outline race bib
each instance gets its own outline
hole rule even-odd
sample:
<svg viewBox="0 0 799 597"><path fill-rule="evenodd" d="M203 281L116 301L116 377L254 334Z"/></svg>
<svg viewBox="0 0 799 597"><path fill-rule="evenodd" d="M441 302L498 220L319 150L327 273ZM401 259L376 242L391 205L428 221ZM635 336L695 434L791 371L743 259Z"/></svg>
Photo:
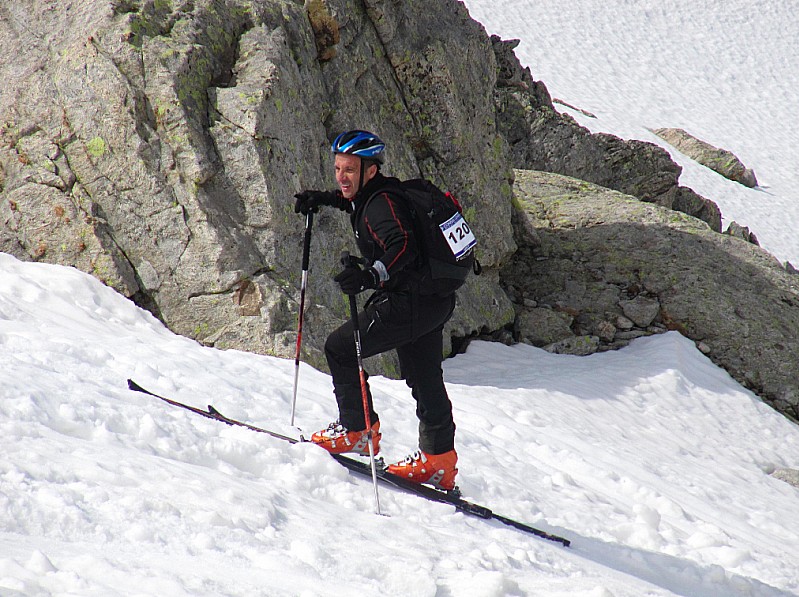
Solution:
<svg viewBox="0 0 799 597"><path fill-rule="evenodd" d="M457 213L446 221L440 224L439 226L455 258L459 259L475 246L477 241L471 230L469 225L460 213Z"/></svg>

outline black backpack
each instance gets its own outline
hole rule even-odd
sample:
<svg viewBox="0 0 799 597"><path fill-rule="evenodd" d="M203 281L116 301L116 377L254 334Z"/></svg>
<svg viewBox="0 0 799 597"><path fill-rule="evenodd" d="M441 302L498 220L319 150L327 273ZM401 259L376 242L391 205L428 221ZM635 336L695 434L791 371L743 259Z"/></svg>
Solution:
<svg viewBox="0 0 799 597"><path fill-rule="evenodd" d="M462 215L462 208L455 197L449 192L444 192L431 182L423 179L410 179L396 184L372 194L368 201L381 192L388 191L403 199L411 214L414 222L414 233L418 241L421 254L421 271L420 288L422 294L445 296L451 295L463 285L470 272L480 275L481 267L474 254L476 239L468 223Z"/></svg>

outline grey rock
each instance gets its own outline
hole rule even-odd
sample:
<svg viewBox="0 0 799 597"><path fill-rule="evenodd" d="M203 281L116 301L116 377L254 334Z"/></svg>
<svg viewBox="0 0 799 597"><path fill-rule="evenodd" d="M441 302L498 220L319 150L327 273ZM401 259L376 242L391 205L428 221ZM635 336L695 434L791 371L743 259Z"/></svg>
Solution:
<svg viewBox="0 0 799 597"><path fill-rule="evenodd" d="M293 194L303 188L334 188L329 142L341 129L374 128L390 145L386 173L403 177L427 176L458 196L479 239L479 258L486 271L458 293L459 308L446 330L446 339L500 329L514 320L513 307L499 284L498 268L516 248L510 222L512 177L506 141L497 133L493 96L498 74L489 36L455 0L432 3L422 11L411 4L371 1L356 5L344 0L316 2L310 19L302 3L270 0L244 5L235 0L200 0L188 3L78 1L67 3L12 3L0 9L0 52L14 60L0 61L0 218L0 249L21 258L70 265L95 275L159 317L173 330L209 345L292 357L301 271L303 219L293 213ZM314 224L304 359L324 368L322 349L326 335L348 316L347 304L332 281L341 251L355 249L346 215L320 212ZM396 362L389 356L369 362L376 372L396 373Z"/></svg>
<svg viewBox="0 0 799 597"><path fill-rule="evenodd" d="M618 301L625 316L631 320L638 327L645 328L649 326L659 314L660 305L657 299L653 299L642 295L638 295L634 299Z"/></svg>
<svg viewBox="0 0 799 597"><path fill-rule="evenodd" d="M799 366L799 281L772 256L755 245L732 236L713 232L705 223L682 213L645 203L615 191L552 173L516 171L514 219L525 219L538 230L540 243L533 247L522 246L502 272L503 280L540 304L556 304L574 309L575 321L585 322L581 334L599 337L597 323L609 319L608 313L631 318L621 309L628 296L644 296L660 304L657 324L712 347L710 359L778 410L795 419L799 418L799 395L795 376ZM632 335L651 333L637 326L629 330ZM654 313L655 303L651 303L649 314Z"/></svg>
<svg viewBox="0 0 799 597"><path fill-rule="evenodd" d="M707 344L701 341L696 343L696 345L699 351L706 355L709 355L712 351L711 347Z"/></svg>
<svg viewBox="0 0 799 597"><path fill-rule="evenodd" d="M757 181L754 172L743 164L738 157L728 150L717 148L708 143L697 138L680 128L660 128L652 131L688 157L729 179L751 188L757 186Z"/></svg>
<svg viewBox="0 0 799 597"><path fill-rule="evenodd" d="M679 186L672 205L672 209L685 213L706 222L714 232L721 232L722 220L721 212L716 203L701 196L690 188Z"/></svg>
<svg viewBox="0 0 799 597"><path fill-rule="evenodd" d="M526 299L523 299L523 305L526 307L530 308L534 308L538 306L537 302L534 300L528 298L524 298Z"/></svg>
<svg viewBox="0 0 799 597"><path fill-rule="evenodd" d="M759 242L755 234L747 227L739 224L733 221L728 226L724 233L725 234L738 238L759 246Z"/></svg>
<svg viewBox="0 0 799 597"><path fill-rule="evenodd" d="M772 474L772 476L789 484L799 489L799 470L786 468L781 468L775 470Z"/></svg>
<svg viewBox="0 0 799 597"><path fill-rule="evenodd" d="M600 340L606 343L610 343L613 342L617 334L619 333L616 327L611 323L607 321L600 321L596 327L596 332Z"/></svg>
<svg viewBox="0 0 799 597"><path fill-rule="evenodd" d="M646 336L648 334L645 330L633 329L635 330L622 331L617 334L614 339L617 341L623 340L628 342L634 339Z"/></svg>
<svg viewBox="0 0 799 597"><path fill-rule="evenodd" d="M572 319L568 314L550 309L542 308L532 308L524 310L518 319L519 336L521 340L538 347L544 346L573 336L570 326Z"/></svg>
<svg viewBox="0 0 799 597"><path fill-rule="evenodd" d="M597 352L599 345L599 338L595 336L572 336L572 337L564 339L555 343L550 344L544 347L545 351L555 354L566 354L576 356L586 356Z"/></svg>

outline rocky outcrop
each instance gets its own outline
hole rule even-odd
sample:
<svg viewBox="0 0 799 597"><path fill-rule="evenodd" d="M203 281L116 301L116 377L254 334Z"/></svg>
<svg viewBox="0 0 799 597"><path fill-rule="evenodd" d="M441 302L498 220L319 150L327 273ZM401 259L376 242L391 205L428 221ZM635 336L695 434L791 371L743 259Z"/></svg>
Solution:
<svg viewBox="0 0 799 597"><path fill-rule="evenodd" d="M492 98L495 82L494 55L485 32L455 0L435 1L419 11L411 4L371 1L202 0L177 2L79 0L67 3L7 3L0 7L0 52L14 59L0 62L0 231L0 249L21 258L76 266L93 274L159 316L172 330L211 345L282 355L293 355L304 219L293 213L293 194L301 189L334 187L329 142L342 129L361 127L377 130L389 144L388 173L404 177L426 175L455 193L469 210L486 274L469 282L447 335L459 336L504 326L513 316L511 305L498 283L498 267L515 249L510 222L510 171L505 142L496 130ZM331 281L342 249L353 248L348 222L341 213L321 213L314 224L305 347L308 361L323 366L320 350L327 333L347 316L347 303ZM390 374L392 363L374 364Z"/></svg>
<svg viewBox="0 0 799 597"><path fill-rule="evenodd" d="M799 420L799 392L794 375L799 368L799 278L787 272L775 258L757 246L736 237L715 233L702 221L586 182L544 172L517 171L514 189L514 224L520 248L501 274L519 315L518 339L552 350L580 354L622 346L634 338L673 329L692 339L717 364L784 414Z"/></svg>
<svg viewBox="0 0 799 597"><path fill-rule="evenodd" d="M776 469L772 474L773 477L783 481L796 488L799 489L799 470L785 468Z"/></svg>
<svg viewBox="0 0 799 597"><path fill-rule="evenodd" d="M620 346L640 335L675 329L694 339L710 357L785 413L796 415L797 390L790 385L797 363L796 278L751 242L754 237L744 227L719 236L721 218L716 205L678 184L680 168L656 145L591 134L568 116L556 113L546 87L518 64L512 43L490 38L457 0L420 3L379 0L204 0L161 2L149 0L72 0L0 4L0 52L11 59L0 61L0 249L21 259L75 266L94 275L158 316L174 331L213 346L294 356L304 220L293 212L293 194L301 189L334 187L329 141L344 128L376 129L389 145L387 173L404 178L425 176L457 194L478 237L483 276L472 277L458 296L458 310L446 330L447 339L485 333L520 339L556 352L583 354ZM346 216L327 210L315 218L302 358L323 368L322 347L328 332L348 316L348 303L332 282L341 251L354 248ZM511 164L570 175L620 191L626 195L573 179L519 171L514 201ZM370 361L370 370L394 376L396 364L391 356Z"/></svg>
<svg viewBox="0 0 799 597"><path fill-rule="evenodd" d="M722 229L722 214L716 203L703 197L688 187L678 186L671 208L701 220L707 223L713 231L720 232Z"/></svg>
<svg viewBox="0 0 799 597"><path fill-rule="evenodd" d="M742 226L736 222L732 221L728 226L724 233L744 240L751 243L759 246L759 242L755 234L746 226Z"/></svg>
<svg viewBox="0 0 799 597"><path fill-rule="evenodd" d="M720 231L721 215L715 203L678 184L681 167L672 160L667 151L651 143L636 140L626 141L608 133L592 134L567 114L557 113L544 83L534 80L529 68L523 68L512 50L517 45L515 40L505 41L492 35L492 42L501 76L495 95L497 109L498 127L509 143L514 167L523 169L553 172L584 180L634 196L641 200L688 213L707 222L713 230Z"/></svg>
<svg viewBox="0 0 799 597"><path fill-rule="evenodd" d="M715 147L708 143L697 138L680 128L661 128L651 131L655 134L673 146L688 157L718 173L724 177L748 187L752 188L757 186L757 180L754 172L743 164L739 158L729 151Z"/></svg>

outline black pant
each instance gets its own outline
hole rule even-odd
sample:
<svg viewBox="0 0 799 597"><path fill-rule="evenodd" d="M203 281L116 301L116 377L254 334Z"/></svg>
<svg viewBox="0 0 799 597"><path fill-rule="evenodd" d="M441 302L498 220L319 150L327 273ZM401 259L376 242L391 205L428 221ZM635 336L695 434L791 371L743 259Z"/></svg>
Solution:
<svg viewBox="0 0 799 597"><path fill-rule="evenodd" d="M447 297L419 296L404 292L378 292L358 315L362 353L364 358L396 348L400 364L400 373L410 388L417 404L416 413L419 420L419 448L429 454L439 454L453 449L455 426L452 415L452 406L444 385L441 364L443 356L443 326L451 317L455 304L455 295ZM333 380L341 424L350 430L366 429L352 321L349 321L330 334L325 345L325 352ZM367 383L367 397L372 424L378 420Z"/></svg>

